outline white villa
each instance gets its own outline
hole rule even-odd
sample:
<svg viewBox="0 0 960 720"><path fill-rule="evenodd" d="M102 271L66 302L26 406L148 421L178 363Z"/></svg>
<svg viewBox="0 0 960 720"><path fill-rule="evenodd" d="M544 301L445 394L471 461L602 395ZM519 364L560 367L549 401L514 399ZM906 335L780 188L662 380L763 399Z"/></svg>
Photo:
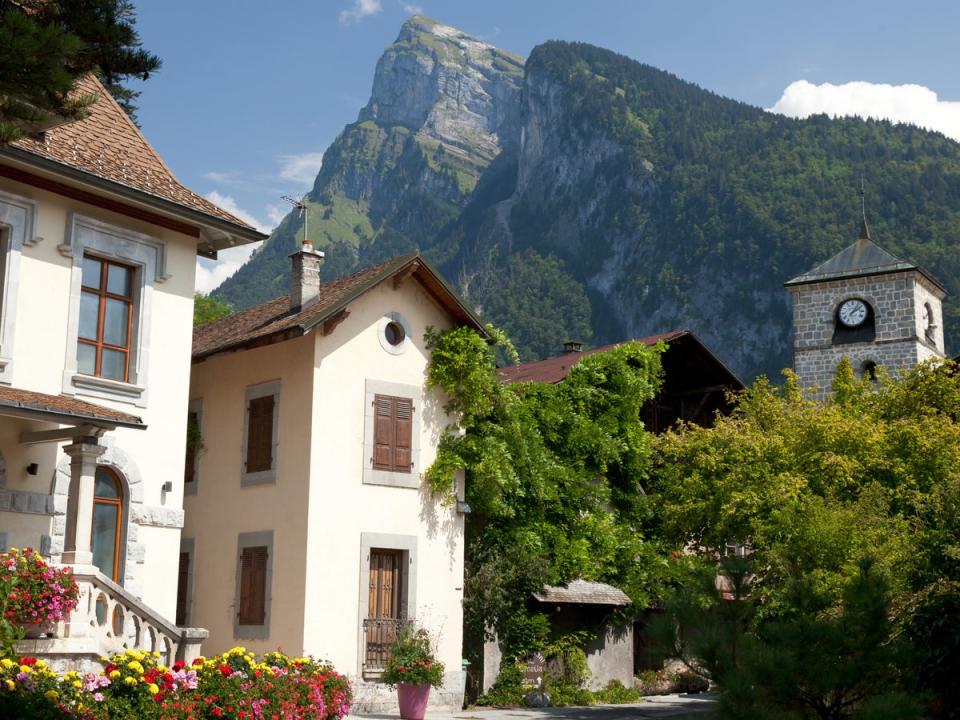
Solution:
<svg viewBox="0 0 960 720"><path fill-rule="evenodd" d="M100 95L89 116L0 148L0 548L33 546L53 561L72 565L82 590L80 609L49 637L27 642L27 652L53 654L76 666L126 645L160 650L170 656L193 652L205 633L174 626L181 527L184 521L182 485L188 397L193 297L197 255L265 238L261 233L181 185L125 113L94 78L81 79L78 90Z"/></svg>
<svg viewBox="0 0 960 720"><path fill-rule="evenodd" d="M377 682L386 658L386 648L400 621L414 620L433 634L447 671L444 686L431 702L431 707L461 708L464 678L461 666L464 529L463 504L444 505L421 486L420 473L433 462L440 433L449 422L441 394L424 386L429 353L423 342L426 327L471 326L484 333L482 325L423 259L416 255L403 256L322 285L317 278L323 255L307 245L293 255L290 294L197 328L194 338L189 410L202 438L187 476L178 607L181 623L209 629L205 649L216 653L239 643L260 652L273 649L324 656L354 680L355 711L382 711L395 704L395 695Z"/></svg>

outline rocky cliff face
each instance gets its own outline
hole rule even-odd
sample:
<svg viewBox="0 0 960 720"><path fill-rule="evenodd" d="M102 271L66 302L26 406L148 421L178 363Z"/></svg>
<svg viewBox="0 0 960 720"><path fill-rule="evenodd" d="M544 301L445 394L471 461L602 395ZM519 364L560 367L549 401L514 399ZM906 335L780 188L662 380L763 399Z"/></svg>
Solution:
<svg viewBox="0 0 960 720"><path fill-rule="evenodd" d="M478 40L454 28L417 16L405 22L395 43L388 47L378 62L370 100L325 153L323 166L308 197L310 239L328 255L322 272L328 278L421 246L460 214L489 163L520 137L517 128L524 59ZM216 292L239 308L285 293L287 253L302 241L302 222L292 213L280 224L260 252Z"/></svg>
<svg viewBox="0 0 960 720"><path fill-rule="evenodd" d="M311 240L328 253L322 275L327 278L418 248L492 321L509 332L525 360L555 354L566 339L601 344L677 329L696 331L745 380L762 371L774 377L791 362L789 298L781 283L850 244L858 229L856 189L862 172L871 179L867 200L875 235L893 251L930 269L960 295L960 210L954 201L960 185L960 146L936 134L909 127L850 119L791 120L715 95L660 70L587 44L551 42L536 47L528 62L426 18L412 18L379 60L369 102L329 148L309 199ZM217 292L239 307L286 293L289 253L302 238L302 222L289 215L258 254ZM960 310L948 304L945 323L948 337L960 335Z"/></svg>

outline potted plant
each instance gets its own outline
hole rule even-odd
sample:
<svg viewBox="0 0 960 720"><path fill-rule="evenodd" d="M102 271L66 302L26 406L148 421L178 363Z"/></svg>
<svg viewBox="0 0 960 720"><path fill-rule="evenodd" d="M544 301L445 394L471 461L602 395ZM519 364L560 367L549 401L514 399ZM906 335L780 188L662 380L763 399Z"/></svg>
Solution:
<svg viewBox="0 0 960 720"><path fill-rule="evenodd" d="M388 684L397 688L400 717L404 720L423 720L431 687L441 687L443 680L444 666L433 654L429 633L424 629L405 624L398 631L397 636L390 646L390 656L382 678Z"/></svg>
<svg viewBox="0 0 960 720"><path fill-rule="evenodd" d="M45 632L50 632L55 624L66 619L78 605L79 589L69 569L48 565L38 553L30 548L19 549L13 548L0 554L0 644L7 650L12 649L12 643L24 636L38 637Z"/></svg>

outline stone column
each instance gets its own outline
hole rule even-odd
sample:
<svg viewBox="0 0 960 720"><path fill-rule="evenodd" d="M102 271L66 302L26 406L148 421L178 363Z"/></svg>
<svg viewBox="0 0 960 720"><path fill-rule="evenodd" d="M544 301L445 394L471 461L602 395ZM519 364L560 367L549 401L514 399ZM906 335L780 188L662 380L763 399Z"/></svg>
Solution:
<svg viewBox="0 0 960 720"><path fill-rule="evenodd" d="M98 460L107 448L101 445L96 437L75 438L73 443L64 447L64 451L71 459L71 477L68 498L66 526L62 563L72 565L92 565L93 559L91 545L95 474Z"/></svg>

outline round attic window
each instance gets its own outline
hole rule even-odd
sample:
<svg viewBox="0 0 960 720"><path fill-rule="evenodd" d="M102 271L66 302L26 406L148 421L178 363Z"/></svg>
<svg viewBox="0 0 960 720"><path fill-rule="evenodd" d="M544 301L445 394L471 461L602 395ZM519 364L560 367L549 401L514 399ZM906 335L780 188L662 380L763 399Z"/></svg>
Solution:
<svg viewBox="0 0 960 720"><path fill-rule="evenodd" d="M378 326L378 337L381 347L390 354L397 355L404 353L411 343L410 338L410 327L408 321L400 313L392 312L380 319Z"/></svg>
<svg viewBox="0 0 960 720"><path fill-rule="evenodd" d="M386 340L390 345L395 347L401 344L404 340L406 336L406 332L401 324L395 321L391 321L384 327L384 336Z"/></svg>

